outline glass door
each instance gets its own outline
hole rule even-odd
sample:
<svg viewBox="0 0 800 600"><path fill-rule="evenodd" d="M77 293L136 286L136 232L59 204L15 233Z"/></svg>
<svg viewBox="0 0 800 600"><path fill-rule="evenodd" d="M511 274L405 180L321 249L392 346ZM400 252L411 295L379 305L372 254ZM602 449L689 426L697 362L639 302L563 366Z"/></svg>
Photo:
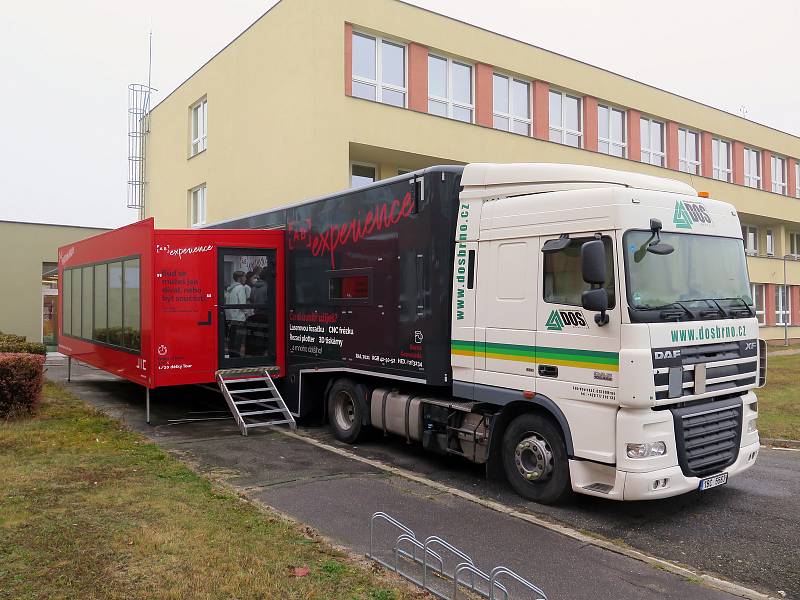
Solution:
<svg viewBox="0 0 800 600"><path fill-rule="evenodd" d="M274 365L276 360L275 347L275 262L276 250L260 249L221 248L218 254L219 368L230 368Z"/></svg>

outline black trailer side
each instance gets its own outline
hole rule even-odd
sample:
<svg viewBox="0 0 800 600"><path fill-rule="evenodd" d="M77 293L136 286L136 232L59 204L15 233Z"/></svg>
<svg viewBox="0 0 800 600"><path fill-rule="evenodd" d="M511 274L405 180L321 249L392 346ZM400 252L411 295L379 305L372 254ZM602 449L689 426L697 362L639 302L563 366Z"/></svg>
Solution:
<svg viewBox="0 0 800 600"><path fill-rule="evenodd" d="M301 375L325 370L352 372L440 387L447 396L451 382L450 361L450 318L454 240L462 167L447 166L430 168L306 202L211 225L216 228L284 228L287 232L287 403L303 417L312 407L300 404L298 395Z"/></svg>

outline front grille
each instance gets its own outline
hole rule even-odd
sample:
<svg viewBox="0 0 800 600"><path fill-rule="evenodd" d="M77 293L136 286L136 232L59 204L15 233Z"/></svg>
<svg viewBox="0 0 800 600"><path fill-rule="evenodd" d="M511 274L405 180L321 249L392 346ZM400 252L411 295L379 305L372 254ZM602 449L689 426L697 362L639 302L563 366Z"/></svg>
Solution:
<svg viewBox="0 0 800 600"><path fill-rule="evenodd" d="M759 369L756 340L745 340L737 342L721 343L675 348L653 348L654 382L657 401L693 396L697 394L694 386L696 365L706 364L705 385L705 393L723 393L747 386L755 386L758 381ZM670 374L671 370L677 370L676 392L670 393Z"/></svg>
<svg viewBox="0 0 800 600"><path fill-rule="evenodd" d="M678 460L684 475L700 477L721 471L735 462L738 456L742 427L742 401L740 396L730 399L699 403L680 408L670 408L674 423Z"/></svg>

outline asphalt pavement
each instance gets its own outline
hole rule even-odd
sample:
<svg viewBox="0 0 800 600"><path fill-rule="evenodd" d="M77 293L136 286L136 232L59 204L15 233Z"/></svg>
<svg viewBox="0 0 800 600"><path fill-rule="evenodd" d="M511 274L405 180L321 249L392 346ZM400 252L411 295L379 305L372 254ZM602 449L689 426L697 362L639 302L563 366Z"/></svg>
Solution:
<svg viewBox="0 0 800 600"><path fill-rule="evenodd" d="M249 496L317 529L328 538L361 554L369 547L369 516L383 510L412 528L420 539L436 533L470 554L484 571L501 564L516 570L536 583L553 599L728 599L737 597L695 583L620 554L579 541L453 495L277 433L263 431L241 438L220 396L194 388L180 388L153 394L151 427L144 423L144 389L82 365L73 368L71 391L169 449L185 457L203 471L225 480ZM452 457L433 456L396 438L375 437L354 447L335 442L325 428L304 428L304 434L357 455L410 471L432 480L543 518L623 543L647 553L734 581L777 597L800 598L799 526L800 456L798 452L762 449L757 466L722 488L659 501L622 503L581 496L563 507L546 507L522 500L503 484L486 481L480 468ZM376 543L387 560L393 532L379 526ZM51 364L47 375L56 380L65 378L65 367ZM204 419L217 417L221 420L171 422L183 418Z"/></svg>

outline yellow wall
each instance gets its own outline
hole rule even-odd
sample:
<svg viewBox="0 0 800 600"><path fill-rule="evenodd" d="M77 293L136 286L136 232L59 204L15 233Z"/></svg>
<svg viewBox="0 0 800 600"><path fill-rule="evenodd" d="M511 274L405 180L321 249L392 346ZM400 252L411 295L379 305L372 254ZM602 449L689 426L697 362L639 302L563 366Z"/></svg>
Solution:
<svg viewBox="0 0 800 600"><path fill-rule="evenodd" d="M43 262L57 263L58 247L101 233L104 229L0 221L0 279L3 283L3 292L0 296L0 331L25 335L31 341L41 341L42 295L41 271Z"/></svg>
<svg viewBox="0 0 800 600"><path fill-rule="evenodd" d="M188 190L204 181L207 185L207 222L214 222L347 188L350 160L378 164L380 178L396 175L398 168L414 168L443 163L544 161L588 164L679 179L735 205L743 222L760 226L761 252L765 252L764 228L773 228L776 255L788 252L788 232L800 230L800 200L600 154L345 96L344 84L344 23L403 41L413 41L439 51L571 90L790 157L800 158L800 138L787 134L562 56L393 0L338 0L334 2L283 0L153 109L148 143L146 215L155 216L158 227L183 227L188 225ZM204 95L208 98L208 150L189 160L189 107ZM780 260L759 258L749 260L752 281L782 283L775 270ZM789 266L789 283L800 284L800 263Z"/></svg>

